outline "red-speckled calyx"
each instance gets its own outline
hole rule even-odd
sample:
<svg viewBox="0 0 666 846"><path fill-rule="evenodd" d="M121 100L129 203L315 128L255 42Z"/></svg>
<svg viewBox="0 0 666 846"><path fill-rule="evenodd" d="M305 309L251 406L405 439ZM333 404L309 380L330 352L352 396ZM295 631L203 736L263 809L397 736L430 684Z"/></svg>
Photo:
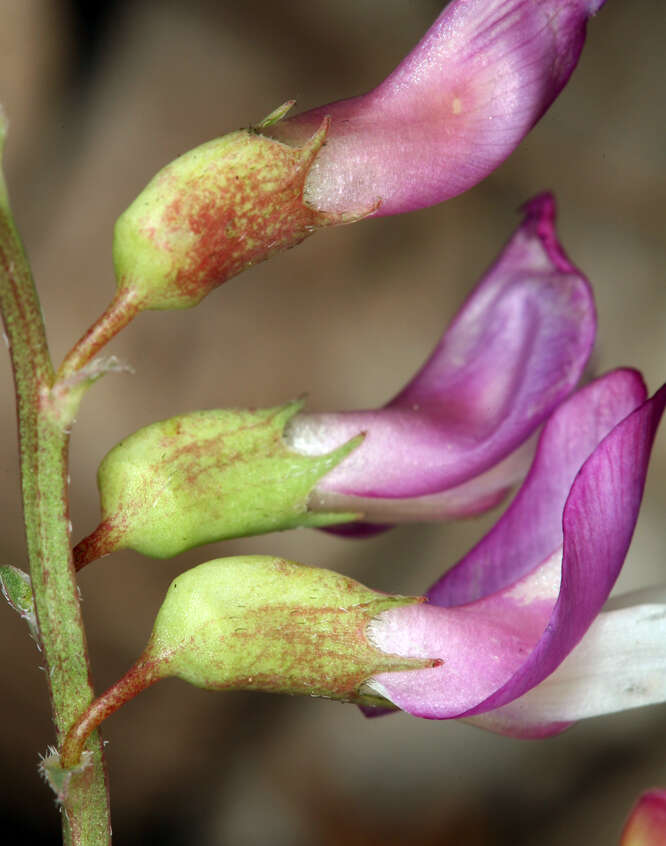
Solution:
<svg viewBox="0 0 666 846"><path fill-rule="evenodd" d="M177 677L202 688L214 690L242 689L323 697L366 704L386 703L362 691L363 682L381 667L402 670L434 666L432 660L395 658L372 646L365 631L372 618L390 608L421 603L421 598L381 594L348 578L319 567L310 567L270 556L241 556L210 561L179 575L169 588L142 659L159 668L160 675Z"/></svg>
<svg viewBox="0 0 666 846"><path fill-rule="evenodd" d="M353 221L375 210L376 205L350 214L330 214L314 210L302 200L306 176L326 139L330 121L325 116L314 133L302 146L289 146L259 134L258 130L279 119L290 106L288 102L256 127L236 131L189 151L161 170L117 221L114 236L114 263L120 292L129 293L139 309L172 309L193 307L216 286L275 252L295 245L321 227Z"/></svg>

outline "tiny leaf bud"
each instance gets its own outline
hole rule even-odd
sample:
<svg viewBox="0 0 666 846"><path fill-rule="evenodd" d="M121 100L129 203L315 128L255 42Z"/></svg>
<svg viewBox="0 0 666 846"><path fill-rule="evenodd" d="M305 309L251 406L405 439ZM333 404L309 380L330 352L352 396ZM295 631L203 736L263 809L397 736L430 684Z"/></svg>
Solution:
<svg viewBox="0 0 666 846"><path fill-rule="evenodd" d="M47 754L40 758L39 771L41 775L54 792L58 805L67 808L72 791L73 783L86 777L86 771L90 768L92 756L90 751L83 751L79 762L70 767L64 767L56 749L49 747Z"/></svg>
<svg viewBox="0 0 666 846"><path fill-rule="evenodd" d="M377 205L350 213L335 214L317 211L302 200L306 177L327 136L330 120L325 116L316 130L302 146L290 146L263 135L259 131L279 121L293 104L290 100L254 127L227 134L187 152L160 170L116 222L113 252L119 295L140 309L180 309L197 305L212 289L275 252L294 246L321 227L357 220L373 212Z"/></svg>
<svg viewBox="0 0 666 846"><path fill-rule="evenodd" d="M9 604L27 624L32 637L39 646L39 635L30 576L22 570L10 565L1 565L0 570L0 590Z"/></svg>
<svg viewBox="0 0 666 846"><path fill-rule="evenodd" d="M182 415L144 427L115 446L102 461L98 474L102 516L101 525L75 548L77 567L116 549L129 548L157 558L170 557L192 547L219 540L303 526L324 526L353 519L359 515L315 514L308 510L308 496L320 478L346 457L361 442L361 435L324 456L305 456L288 449L282 438L286 423L302 408L301 400L280 407L251 411L229 409L201 411Z"/></svg>

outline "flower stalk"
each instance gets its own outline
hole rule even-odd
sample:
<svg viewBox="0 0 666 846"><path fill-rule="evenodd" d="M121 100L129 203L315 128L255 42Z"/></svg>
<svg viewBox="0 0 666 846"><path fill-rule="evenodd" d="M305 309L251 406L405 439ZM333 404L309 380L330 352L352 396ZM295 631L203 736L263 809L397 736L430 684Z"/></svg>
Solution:
<svg viewBox="0 0 666 846"><path fill-rule="evenodd" d="M47 345L39 301L28 263L12 218L4 179L0 172L0 301L13 369L17 400L22 493L30 569L38 625L58 745L62 742L70 726L93 699L85 638L70 548L67 479L68 434L51 401L54 373ZM75 845L110 844L110 824L106 778L100 738L96 734L90 741L91 761L84 778L74 780L64 801L63 826L64 843ZM4 140L4 127L0 114L0 145Z"/></svg>
<svg viewBox="0 0 666 846"><path fill-rule="evenodd" d="M118 292L112 301L99 318L91 326L69 352L61 364L57 375L59 380L63 379L78 371L92 360L95 355L111 340L132 321L139 311L139 306L131 291L124 290Z"/></svg>
<svg viewBox="0 0 666 846"><path fill-rule="evenodd" d="M64 770L76 767L79 763L88 738L93 734L102 722L114 713L123 705L163 677L157 663L139 659L123 677L92 703L71 728L62 744L60 754L60 765Z"/></svg>

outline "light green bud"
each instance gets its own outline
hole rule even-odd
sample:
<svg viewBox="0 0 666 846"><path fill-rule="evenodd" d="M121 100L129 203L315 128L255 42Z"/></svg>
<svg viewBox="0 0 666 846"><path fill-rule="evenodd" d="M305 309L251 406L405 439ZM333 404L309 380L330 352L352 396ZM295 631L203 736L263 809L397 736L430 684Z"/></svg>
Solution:
<svg viewBox="0 0 666 846"><path fill-rule="evenodd" d="M102 521L96 530L76 547L74 555L78 567L116 549L129 548L154 557L169 557L196 546L224 539L292 528L298 526L318 527L357 519L357 514L315 513L308 510L308 496L320 478L341 462L362 439L361 435L327 455L305 456L288 449L282 438L286 423L302 408L301 400L274 408L250 411L232 409L201 411L179 416L143 427L113 448L103 460L98 472Z"/></svg>
<svg viewBox="0 0 666 846"><path fill-rule="evenodd" d="M369 589L349 578L325 569L310 567L268 556L245 556L213 560L192 569L175 578L158 613L149 643L139 663L154 677L174 676L206 689L243 689L324 697L370 705L391 705L375 694L362 690L364 681L376 673L422 668L434 662L386 655L371 644L367 636L367 626L374 617L388 609L424 601L420 598L386 595Z"/></svg>

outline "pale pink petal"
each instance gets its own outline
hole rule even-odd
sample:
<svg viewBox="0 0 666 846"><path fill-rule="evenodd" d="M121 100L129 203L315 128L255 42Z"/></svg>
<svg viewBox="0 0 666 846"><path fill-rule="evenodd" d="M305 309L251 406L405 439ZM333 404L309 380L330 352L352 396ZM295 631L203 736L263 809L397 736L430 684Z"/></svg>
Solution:
<svg viewBox="0 0 666 846"><path fill-rule="evenodd" d="M514 149L563 88L576 65L584 43L587 18L603 4L598 0L456 0L448 4L418 45L383 83L367 94L324 106L282 122L266 131L287 143L302 143L317 130L325 116L333 118L326 146L317 158L306 183L306 199L318 209L349 213L372 207L378 198L381 202L377 215L388 215L439 203L468 189L493 171Z"/></svg>
<svg viewBox="0 0 666 846"><path fill-rule="evenodd" d="M540 638L557 599L561 569L561 552L556 553L525 578L504 591L470 604L454 608L443 608L432 605L417 605L405 607L381 615L368 627L368 636L375 646L385 652L412 657L437 657L444 663L432 669L378 674L368 684L371 690L416 716L441 719L460 716L491 696L519 670Z"/></svg>

